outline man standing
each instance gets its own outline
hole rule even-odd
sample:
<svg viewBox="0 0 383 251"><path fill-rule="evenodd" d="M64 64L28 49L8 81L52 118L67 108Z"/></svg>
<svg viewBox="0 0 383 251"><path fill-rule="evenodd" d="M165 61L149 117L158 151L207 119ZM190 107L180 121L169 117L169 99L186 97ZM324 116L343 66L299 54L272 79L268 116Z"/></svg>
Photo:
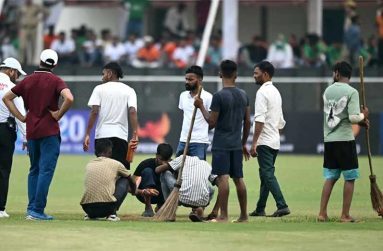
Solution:
<svg viewBox="0 0 383 251"><path fill-rule="evenodd" d="M177 5L170 8L168 10L165 17L164 24L164 29L165 29L170 32L173 36L177 37L181 37L186 35L186 31L190 28L187 15L187 7L185 3L178 3Z"/></svg>
<svg viewBox="0 0 383 251"><path fill-rule="evenodd" d="M26 135L25 124L15 119L5 105L3 101L0 101L0 178L0 218L7 218L9 216L5 210L7 199L9 184L9 180L15 147L15 143L17 136L17 131L16 122L23 135L23 150L25 149L26 143ZM2 99L5 94L12 88L14 87L17 79L20 75L26 75L18 61L13 58L7 58L0 64L0 98ZM25 115L24 103L22 98L15 98L15 106L20 110L21 114Z"/></svg>
<svg viewBox="0 0 383 251"><path fill-rule="evenodd" d="M29 202L27 210L27 219L36 220L50 220L54 218L44 213L47 201L48 190L55 171L57 161L60 151L60 130L58 122L69 109L73 102L73 97L71 92L63 80L52 73L53 68L57 65L58 59L57 53L51 49L47 49L42 52L40 56L40 67L31 75L27 77L16 86L11 89L3 98L5 104L13 115L22 122L26 122L27 132L28 147L31 166L28 178L28 192ZM25 106L28 112L26 116L22 115L15 105L13 101L17 96L21 96L25 102ZM61 107L58 106L60 95L64 100Z"/></svg>
<svg viewBox="0 0 383 251"><path fill-rule="evenodd" d="M112 62L105 65L102 72L102 78L103 84L99 85L95 87L89 100L88 105L91 109L86 133L83 144L84 151L88 151L90 142L90 133L98 116L98 120L95 133L95 141L103 138L107 138L112 141L114 147L111 158L121 162L129 170L131 165L126 160L126 156L128 149L128 134L129 130L128 119L128 113L130 118L130 123L132 127L133 135L132 142L134 147L136 147L138 139L136 134L138 125L137 112L137 97L134 89L119 81L123 76L123 72L119 64L115 62Z"/></svg>
<svg viewBox="0 0 383 251"><path fill-rule="evenodd" d="M191 122L193 112L195 107L194 104L194 100L198 93L199 88L202 84L203 74L202 67L195 65L187 69L185 73L185 81L186 79L185 87L186 91L182 92L179 99L179 107L183 112L183 121L179 145L178 145L176 153L177 157L183 154ZM206 160L206 151L209 144L208 132L209 130L209 124L205 119L201 111L197 110L194 124L189 146L188 153L189 156L197 156L202 160ZM205 110L209 111L211 103L212 95L208 92L202 89L201 96Z"/></svg>
<svg viewBox="0 0 383 251"><path fill-rule="evenodd" d="M340 220L343 222L355 222L349 213L351 205L354 188L354 182L359 176L358 163L355 139L352 130L352 124L357 124L368 127L369 123L368 118L368 108L364 107L360 110L358 91L349 85L349 81L352 73L352 67L346 62L343 61L336 64L333 68L333 77L335 83L327 87L323 95L324 105L324 157L323 172L325 180L322 192L318 221L328 221L327 208L328 202L334 185L342 173L345 180L343 194L343 205Z"/></svg>
<svg viewBox="0 0 383 251"><path fill-rule="evenodd" d="M280 217L291 213L286 203L275 175L275 162L280 146L280 139L279 130L283 129L286 123L283 117L281 96L278 90L271 81L274 73L274 67L269 61L263 61L254 67L254 77L256 84L261 85L256 95L254 121L255 122L253 140L250 152L251 156L258 157L260 184L260 196L255 210L249 216L266 216L265 209L268 196L270 191L276 202L277 209L270 217Z"/></svg>
<svg viewBox="0 0 383 251"><path fill-rule="evenodd" d="M25 5L21 6L18 14L19 26L19 57L21 62L31 65L33 64L34 52L36 45L37 25L38 27L39 22L43 20L50 12L42 6L37 4L33 4L33 0L26 0Z"/></svg>
<svg viewBox="0 0 383 251"><path fill-rule="evenodd" d="M128 12L128 19L126 28L126 32L124 35L125 38L128 38L131 34L135 34L139 37L141 37L143 32L143 26L146 9L149 7L150 3L148 0L122 0L123 4L125 8Z"/></svg>
<svg viewBox="0 0 383 251"><path fill-rule="evenodd" d="M218 193L217 201L211 214L216 216L220 209L220 215L216 221L228 221L229 176L235 182L240 208L240 216L236 222L245 222L248 220L247 211L247 196L246 187L243 178L243 167L242 163L244 154L246 160L250 157L246 148L246 144L250 128L250 110L248 97L243 90L236 87L235 82L237 75L237 67L236 63L230 60L223 60L220 66L220 75L224 88L213 95L211 107L211 114L206 110L201 99L196 99L195 106L199 108L208 122L210 128L215 128L214 136L212 144L212 174L218 175L217 179ZM242 132L242 140L241 137L241 130Z"/></svg>

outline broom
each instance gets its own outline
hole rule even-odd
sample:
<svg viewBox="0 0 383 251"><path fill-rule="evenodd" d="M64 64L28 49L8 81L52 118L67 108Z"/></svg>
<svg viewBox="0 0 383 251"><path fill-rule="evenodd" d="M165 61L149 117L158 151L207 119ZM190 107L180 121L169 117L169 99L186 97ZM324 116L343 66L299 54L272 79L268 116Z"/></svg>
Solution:
<svg viewBox="0 0 383 251"><path fill-rule="evenodd" d="M185 162L186 156L188 150L192 132L194 124L197 109L198 108L194 107L191 122L185 147L183 152L183 156L180 169L179 171L177 180L171 193L165 202L159 210L154 216L154 220L161 221L175 221L176 217L176 211L178 207L179 195L179 191L181 187L182 181L182 174ZM201 85L198 90L198 97L200 97L202 89Z"/></svg>
<svg viewBox="0 0 383 251"><path fill-rule="evenodd" d="M378 213L378 215L383 217L383 195L379 188L377 183L376 181L376 177L373 172L372 166L371 153L369 134L369 128L366 128L366 140L368 155L370 174L369 178L370 180L370 193L372 205L373 209ZM364 86L364 69L363 71L364 65L363 58L361 55L359 58L360 81L361 94L362 102L363 107L366 107L365 89Z"/></svg>

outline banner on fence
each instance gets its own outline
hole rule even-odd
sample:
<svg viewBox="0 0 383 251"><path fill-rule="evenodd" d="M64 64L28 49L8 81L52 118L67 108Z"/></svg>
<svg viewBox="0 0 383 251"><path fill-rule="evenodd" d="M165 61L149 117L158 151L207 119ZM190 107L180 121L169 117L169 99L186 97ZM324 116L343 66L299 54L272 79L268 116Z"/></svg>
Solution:
<svg viewBox="0 0 383 251"><path fill-rule="evenodd" d="M305 113L289 113L285 114L286 126L283 130L281 136L281 144L280 153L286 153L309 154L321 154L323 151L323 115L321 112L309 112ZM182 123L182 113L180 112L157 114L159 113L143 112L138 114L139 122L138 136L140 141L138 147L137 152L142 153L155 153L158 144L165 142L171 144L175 151L178 144ZM66 154L84 154L82 145L85 134L89 113L89 110L71 110L60 120L61 140L61 153ZM383 154L382 150L383 140L383 115L373 114L370 117L371 128L370 133L372 154ZM365 139L364 129L362 129L356 141L358 150L361 154L366 154ZM22 153L22 144L20 135L19 134L16 146L16 153ZM91 145L88 153L93 154L94 150L94 128L91 135ZM252 129L248 139L249 148L252 141L253 133ZM208 133L211 141L213 137L214 131L212 130Z"/></svg>

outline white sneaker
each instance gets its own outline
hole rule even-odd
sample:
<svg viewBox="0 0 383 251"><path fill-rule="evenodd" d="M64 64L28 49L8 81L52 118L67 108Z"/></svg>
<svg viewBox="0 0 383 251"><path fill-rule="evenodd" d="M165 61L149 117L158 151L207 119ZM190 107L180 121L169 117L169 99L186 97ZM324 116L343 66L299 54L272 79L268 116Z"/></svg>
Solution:
<svg viewBox="0 0 383 251"><path fill-rule="evenodd" d="M120 219L121 218L117 217L117 215L111 215L107 217L106 220L111 221L120 221Z"/></svg>
<svg viewBox="0 0 383 251"><path fill-rule="evenodd" d="M9 218L9 215L5 212L7 211L0 211L0 218Z"/></svg>

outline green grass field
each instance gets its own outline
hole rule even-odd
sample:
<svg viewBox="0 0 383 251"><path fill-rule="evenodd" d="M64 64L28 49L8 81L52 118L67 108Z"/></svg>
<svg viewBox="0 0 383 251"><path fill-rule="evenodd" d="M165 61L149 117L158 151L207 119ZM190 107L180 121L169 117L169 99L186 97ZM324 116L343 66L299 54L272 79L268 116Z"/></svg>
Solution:
<svg viewBox="0 0 383 251"><path fill-rule="evenodd" d="M332 221L325 223L317 223L316 219L323 180L321 166L322 156L302 156L280 155L277 161L277 176L292 214L282 218L250 218L250 222L245 224L224 223L190 223L187 217L189 210L180 207L177 212L177 223L164 223L152 222L139 216L143 210L143 205L129 194L118 215L123 218L121 222L91 221L84 221L82 209L79 204L83 189L84 168L91 156L65 156L60 157L58 165L51 187L46 212L55 216L55 220L48 222L32 222L24 219L27 201L27 186L28 160L26 156L15 156L11 179L7 211L12 216L8 219L0 219L0 250L145 250L306 250L366 250L371 251L383 249L383 221L371 208L367 160L364 156L359 159L362 177L357 181L351 213L360 222L344 224L338 221L341 208L343 181L336 185L329 206L329 215ZM248 211L253 211L259 190L258 166L255 158L245 163L244 171L248 194ZM233 184L232 183L229 204L229 214L232 219L238 218L239 208ZM383 158L374 157L373 161L379 184L383 189ZM275 209L275 204L271 195L266 213L272 213ZM139 155L134 159L133 168L142 160L149 156Z"/></svg>

